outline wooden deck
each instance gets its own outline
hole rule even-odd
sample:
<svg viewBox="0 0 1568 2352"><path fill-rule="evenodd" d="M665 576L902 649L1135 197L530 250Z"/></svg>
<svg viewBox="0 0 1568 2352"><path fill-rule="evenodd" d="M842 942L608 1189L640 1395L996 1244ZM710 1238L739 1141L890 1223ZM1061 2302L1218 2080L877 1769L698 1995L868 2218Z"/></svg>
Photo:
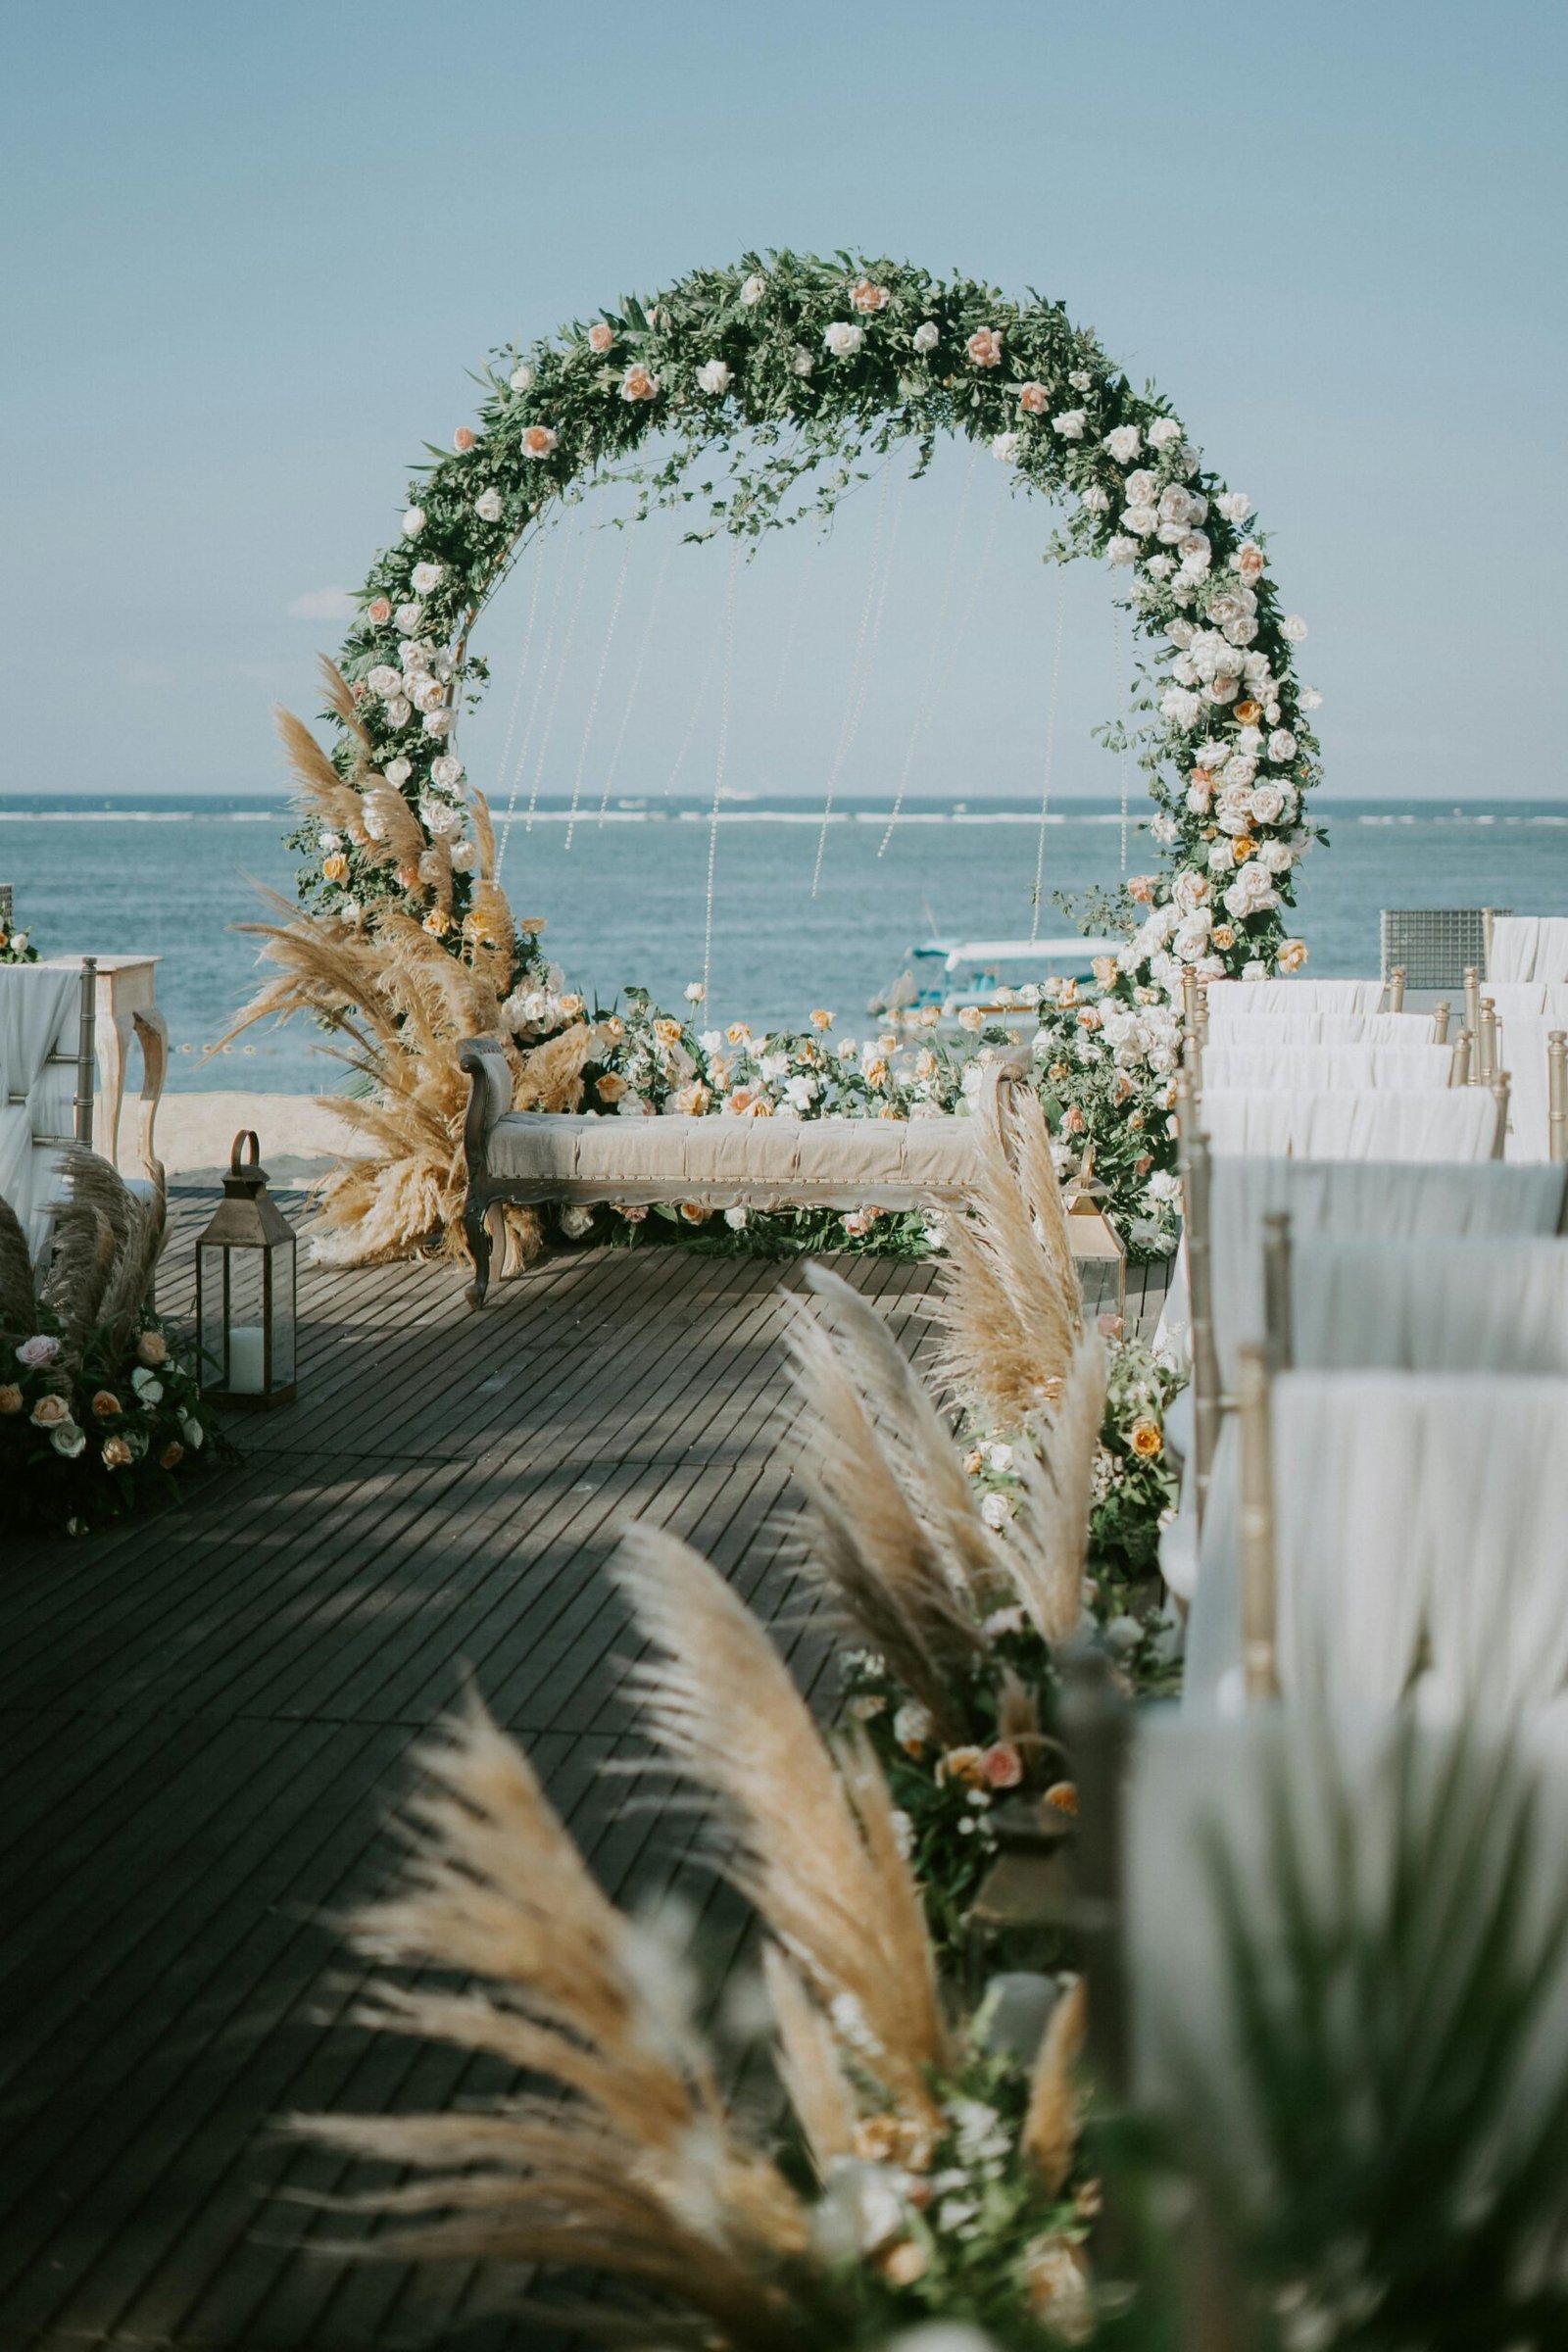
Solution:
<svg viewBox="0 0 1568 2352"><path fill-rule="evenodd" d="M396 1855L382 1824L409 1780L409 1750L472 1681L501 1721L524 1740L612 1892L647 1895L681 1868L680 1823L607 1796L602 1767L626 1741L616 1689L625 1619L602 1570L622 1524L635 1515L668 1525L711 1554L766 1617L778 1616L786 1582L775 1555L789 1506L790 1418L778 1345L786 1268L652 1249L553 1257L468 1314L452 1268L302 1269L303 1362L298 1405L237 1426L246 1460L168 1514L84 1541L18 1549L0 1575L0 1756L4 1763L0 2245L0 2347L255 2352L411 2352L544 2345L541 2330L499 2315L510 2281L492 2269L427 2274L323 2258L311 2242L346 2229L290 2198L345 2185L343 2167L286 2144L269 2127L290 2111L450 2102L484 2086L475 2063L440 2049L374 2042L348 2020L358 1979L332 1921L383 1883ZM927 1267L864 1258L840 1262L914 1348L926 1332ZM744 1930L734 1905L695 1879L712 1969L721 1974ZM177 1312L205 1200L181 1204L161 1301ZM825 1645L792 1608L785 1638L809 1688ZM1159 1288L1133 1275L1129 1314L1157 1311Z"/></svg>

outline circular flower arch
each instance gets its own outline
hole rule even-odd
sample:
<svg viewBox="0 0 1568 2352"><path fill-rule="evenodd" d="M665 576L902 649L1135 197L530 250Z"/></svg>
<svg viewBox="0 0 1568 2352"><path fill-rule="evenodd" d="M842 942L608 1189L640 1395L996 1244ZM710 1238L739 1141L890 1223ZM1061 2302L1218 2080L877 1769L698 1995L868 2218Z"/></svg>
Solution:
<svg viewBox="0 0 1568 2352"><path fill-rule="evenodd" d="M1033 296L1021 304L971 278L939 279L905 264L775 253L690 274L665 291L492 356L478 409L412 484L398 538L374 560L338 664L353 702L338 709L337 767L401 796L419 832L395 865L385 859L387 794L371 844L302 828L302 897L318 911L357 918L392 898L461 954L481 914L457 721L487 676L468 647L476 619L549 508L660 438L664 452L641 475L645 506L689 498L684 476L696 456L721 448L731 465L709 527L753 536L833 504L862 454L913 440L923 465L940 433L985 442L1017 483L1070 504L1048 555L1100 557L1125 571L1135 628L1145 640L1131 713L1118 722L1148 771L1163 865L1129 885L1141 914L1121 977L1174 992L1184 965L1208 978L1266 973L1305 958L1287 931L1294 867L1312 838L1302 804L1319 771L1308 712L1319 699L1295 678L1294 653L1305 625L1283 611L1250 501L1216 477L1157 390L1137 391L1060 306ZM535 952L518 939L519 971Z"/></svg>

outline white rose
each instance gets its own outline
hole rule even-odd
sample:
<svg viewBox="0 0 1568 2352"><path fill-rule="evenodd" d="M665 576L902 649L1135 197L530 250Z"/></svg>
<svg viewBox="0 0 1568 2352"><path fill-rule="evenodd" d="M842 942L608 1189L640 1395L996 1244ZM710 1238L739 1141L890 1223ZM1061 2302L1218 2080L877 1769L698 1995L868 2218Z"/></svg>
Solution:
<svg viewBox="0 0 1568 2352"><path fill-rule="evenodd" d="M446 708L425 710L421 723L424 732L437 739L445 737L450 731L453 723L453 711Z"/></svg>
<svg viewBox="0 0 1568 2352"><path fill-rule="evenodd" d="M419 803L419 812L428 832L438 839L454 838L463 828L464 812L448 804L424 796Z"/></svg>
<svg viewBox="0 0 1568 2352"><path fill-rule="evenodd" d="M1171 946L1176 956L1184 962L1194 962L1206 952L1209 934L1212 928L1212 916L1207 908L1198 908L1181 922L1173 936Z"/></svg>
<svg viewBox="0 0 1568 2352"><path fill-rule="evenodd" d="M1066 439L1075 440L1082 438L1088 415L1081 408L1060 413L1051 419L1057 434Z"/></svg>
<svg viewBox="0 0 1568 2352"><path fill-rule="evenodd" d="M723 1216L725 1224L733 1230L744 1230L749 1222L749 1209L743 1205L737 1204L724 1209Z"/></svg>
<svg viewBox="0 0 1568 2352"><path fill-rule="evenodd" d="M66 1459L78 1459L84 1450L86 1442L84 1434L79 1427L69 1419L54 1426L50 1431L50 1441L54 1449Z"/></svg>
<svg viewBox="0 0 1568 2352"><path fill-rule="evenodd" d="M1137 539L1124 534L1114 534L1108 542L1105 551L1108 562L1114 565L1129 565L1134 563L1140 551Z"/></svg>
<svg viewBox="0 0 1568 2352"><path fill-rule="evenodd" d="M402 536L411 539L418 535L425 525L426 517L424 510L416 506L412 506L406 510L402 519L401 526Z"/></svg>
<svg viewBox="0 0 1568 2352"><path fill-rule="evenodd" d="M1114 428L1103 438L1102 446L1118 464L1128 464L1137 454L1141 445L1141 434L1137 425L1123 424Z"/></svg>
<svg viewBox="0 0 1568 2352"><path fill-rule="evenodd" d="M460 782L464 772L464 762L456 755L448 754L437 758L433 762L430 770L432 783L442 790L454 790Z"/></svg>
<svg viewBox="0 0 1568 2352"><path fill-rule="evenodd" d="M986 1527L994 1532L999 1532L1005 1527L1011 1516L1011 1508L1005 1496L998 1492L990 1492L982 1498L980 1515Z"/></svg>
<svg viewBox="0 0 1568 2352"><path fill-rule="evenodd" d="M1299 614L1289 614L1281 624L1282 635L1291 643L1298 643L1304 640L1308 634L1307 624Z"/></svg>
<svg viewBox="0 0 1568 2352"><path fill-rule="evenodd" d="M394 621L400 633L407 636L416 634L419 627L422 615L420 606L414 602L406 602L397 608L394 614Z"/></svg>
<svg viewBox="0 0 1568 2352"><path fill-rule="evenodd" d="M435 562L424 562L415 566L411 576L411 583L416 594L422 597L432 592L439 584L444 574L444 565Z"/></svg>
<svg viewBox="0 0 1568 2352"><path fill-rule="evenodd" d="M1277 839L1264 842L1257 854L1257 860L1270 874L1279 875L1290 871L1295 862L1295 855L1287 843Z"/></svg>
<svg viewBox="0 0 1568 2352"><path fill-rule="evenodd" d="M323 830L318 836L318 848L323 855L330 855L339 852L343 846L342 837L335 832Z"/></svg>
<svg viewBox="0 0 1568 2352"><path fill-rule="evenodd" d="M153 1370L142 1368L131 1373L131 1385L140 1399L149 1406L156 1405L164 1396L164 1385Z"/></svg>
<svg viewBox="0 0 1568 2352"><path fill-rule="evenodd" d="M1082 493L1080 503L1082 509L1090 514L1102 514L1108 512L1111 501L1105 490L1098 485L1092 485Z"/></svg>
<svg viewBox="0 0 1568 2352"><path fill-rule="evenodd" d="M511 375L510 382L513 389L521 392L531 388L535 380L535 369L530 364L522 363Z"/></svg>
<svg viewBox="0 0 1568 2352"><path fill-rule="evenodd" d="M864 329L859 323L852 321L834 321L826 328L823 339L826 347L834 357L851 357L861 349L864 339Z"/></svg>
<svg viewBox="0 0 1568 2352"><path fill-rule="evenodd" d="M713 396L721 396L729 390L732 380L731 368L722 360L714 358L705 363L697 371L697 383L704 393Z"/></svg>
<svg viewBox="0 0 1568 2352"><path fill-rule="evenodd" d="M1181 439L1181 427L1175 419L1162 416L1153 420L1147 429L1147 441L1152 448L1162 449L1169 447Z"/></svg>
<svg viewBox="0 0 1568 2352"><path fill-rule="evenodd" d="M916 329L912 338L913 350L922 355L927 355L936 348L939 340L939 328L933 320L924 320Z"/></svg>
<svg viewBox="0 0 1568 2352"><path fill-rule="evenodd" d="M1006 465L1016 464L1021 448L1021 437L1017 431L1007 430L993 436L990 444L993 456L1001 463Z"/></svg>
<svg viewBox="0 0 1568 2352"><path fill-rule="evenodd" d="M1196 633L1194 625L1191 621L1178 616L1169 623L1166 633L1169 640L1184 651L1192 646Z"/></svg>
<svg viewBox="0 0 1568 2352"><path fill-rule="evenodd" d="M563 1206L560 1216L561 1228L566 1238L574 1240L582 1239L593 1229L593 1210L585 1206L569 1203Z"/></svg>
<svg viewBox="0 0 1568 2352"><path fill-rule="evenodd" d="M892 1729L894 1739L902 1746L913 1746L925 1743L931 1738L932 1720L927 1708L915 1701L907 1701L899 1707L893 1718Z"/></svg>
<svg viewBox="0 0 1568 2352"><path fill-rule="evenodd" d="M492 487L482 492L474 503L474 511L479 519L488 523L498 522L502 518L503 503L499 491Z"/></svg>
<svg viewBox="0 0 1568 2352"><path fill-rule="evenodd" d="M445 702L445 687L439 679L427 674L415 674L406 682L414 708L425 713L439 710Z"/></svg>
<svg viewBox="0 0 1568 2352"><path fill-rule="evenodd" d="M1157 515L1152 506L1132 506L1125 510L1120 519L1125 529L1139 536L1145 537L1152 536L1157 528Z"/></svg>
<svg viewBox="0 0 1568 2352"><path fill-rule="evenodd" d="M1224 785L1230 788L1238 788L1249 793L1256 778L1256 762L1250 756L1239 753L1225 762L1221 779Z"/></svg>
<svg viewBox="0 0 1568 2352"><path fill-rule="evenodd" d="M761 274L754 272L746 278L740 289L739 300L744 307L755 307L762 299L765 289L765 279Z"/></svg>
<svg viewBox="0 0 1568 2352"><path fill-rule="evenodd" d="M795 1108L803 1112L808 1109L817 1097L819 1089L816 1080L809 1075L798 1074L787 1081L784 1091L787 1099Z"/></svg>
<svg viewBox="0 0 1568 2352"><path fill-rule="evenodd" d="M1211 545L1205 533L1194 530L1186 532L1176 544L1184 571L1200 576L1206 572L1211 563Z"/></svg>
<svg viewBox="0 0 1568 2352"><path fill-rule="evenodd" d="M399 650L399 658L402 671L409 674L423 674L429 670L432 648L425 640L414 639L406 642Z"/></svg>
<svg viewBox="0 0 1568 2352"><path fill-rule="evenodd" d="M1215 501L1218 512L1226 520L1238 525L1244 523L1252 512L1252 502L1245 493L1227 492L1219 495Z"/></svg>
<svg viewBox="0 0 1568 2352"><path fill-rule="evenodd" d="M1196 781L1189 785L1185 797L1185 806L1191 814L1206 815L1211 806L1211 785Z"/></svg>
<svg viewBox="0 0 1568 2352"><path fill-rule="evenodd" d="M804 345L798 345L795 349L792 362L792 370L798 377L808 377L813 373L815 362L812 353Z"/></svg>
<svg viewBox="0 0 1568 2352"><path fill-rule="evenodd" d="M1074 370L1069 373L1068 380L1070 386L1075 390L1086 391L1092 387L1093 378L1088 370Z"/></svg>
<svg viewBox="0 0 1568 2352"><path fill-rule="evenodd" d="M1128 472L1124 485L1124 498L1129 505L1140 506L1155 503L1158 495L1157 477L1145 467Z"/></svg>
<svg viewBox="0 0 1568 2352"><path fill-rule="evenodd" d="M1147 572L1158 579L1165 579L1174 568L1173 560L1167 555L1156 555L1147 559L1145 568Z"/></svg>
<svg viewBox="0 0 1568 2352"><path fill-rule="evenodd" d="M1183 729L1189 729L1198 724L1202 709L1200 697L1192 691L1179 687L1171 687L1162 698L1159 707L1162 716Z"/></svg>
<svg viewBox="0 0 1568 2352"><path fill-rule="evenodd" d="M1250 645L1257 635L1257 622L1250 616L1245 614L1224 623L1224 635L1229 643L1238 648L1244 648Z"/></svg>
<svg viewBox="0 0 1568 2352"><path fill-rule="evenodd" d="M1184 915L1190 914L1208 899L1210 886L1206 876L1196 869L1184 868L1176 875L1172 888L1172 899Z"/></svg>
<svg viewBox="0 0 1568 2352"><path fill-rule="evenodd" d="M399 789L407 783L413 771L411 763L406 759L400 758L388 763L383 771L387 781Z"/></svg>
<svg viewBox="0 0 1568 2352"><path fill-rule="evenodd" d="M1221 875L1233 871L1235 866L1234 843L1227 839L1218 839L1209 845L1207 862L1210 872Z"/></svg>
<svg viewBox="0 0 1568 2352"><path fill-rule="evenodd" d="M1308 711L1314 711L1322 707L1323 697L1319 691L1311 687L1304 687L1300 692L1298 698L1301 709Z"/></svg>
<svg viewBox="0 0 1568 2352"><path fill-rule="evenodd" d="M467 839L454 842L450 850L450 861L455 872L465 873L471 871L476 863L477 848L473 841Z"/></svg>
<svg viewBox="0 0 1568 2352"><path fill-rule="evenodd" d="M1298 749L1297 739L1291 731L1282 727L1271 733L1268 740L1267 750L1269 759L1279 764L1287 764L1296 757Z"/></svg>
<svg viewBox="0 0 1568 2352"><path fill-rule="evenodd" d="M402 693L404 680L401 671L386 664L379 664L368 672L366 682L372 693L382 700L391 700Z"/></svg>

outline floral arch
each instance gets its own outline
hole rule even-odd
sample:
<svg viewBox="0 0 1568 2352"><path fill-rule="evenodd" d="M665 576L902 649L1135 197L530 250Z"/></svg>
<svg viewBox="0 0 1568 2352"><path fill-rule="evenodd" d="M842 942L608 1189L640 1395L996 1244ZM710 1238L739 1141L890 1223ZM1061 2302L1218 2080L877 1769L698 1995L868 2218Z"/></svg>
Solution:
<svg viewBox="0 0 1568 2352"><path fill-rule="evenodd" d="M475 621L547 511L610 468L642 458L643 508L700 496L684 487L693 460L718 450L729 464L706 529L757 538L807 512L828 512L862 455L912 440L921 466L941 433L987 444L1016 483L1066 503L1047 557L1099 556L1122 570L1143 654L1124 729L1148 774L1163 865L1130 883L1129 945L1101 986L1126 1016L1176 994L1184 967L1212 978L1265 974L1305 957L1287 930L1295 865L1315 835L1302 814L1318 764L1308 713L1319 698L1296 681L1294 655L1305 625L1283 610L1249 499L1225 487L1153 387L1138 392L1060 305L890 263L774 253L693 273L658 294L492 356L477 412L417 475L396 539L371 564L334 677L331 781L311 793L299 895L318 922L377 932L391 913L416 920L459 960L510 958L510 990L538 983L544 964L535 937L513 922L488 869L487 819L466 777L457 738L462 710L484 689L485 664L468 651ZM1083 1006L1048 1055L1052 1076L1070 1072L1082 1044ZM1148 1149L1102 1136L1101 1160L1148 1161Z"/></svg>

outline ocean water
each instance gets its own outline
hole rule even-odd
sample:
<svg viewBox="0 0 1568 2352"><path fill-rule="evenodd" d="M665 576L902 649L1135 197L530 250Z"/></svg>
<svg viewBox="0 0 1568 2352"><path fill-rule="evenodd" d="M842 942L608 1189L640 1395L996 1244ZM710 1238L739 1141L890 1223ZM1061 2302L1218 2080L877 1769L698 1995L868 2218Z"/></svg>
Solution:
<svg viewBox="0 0 1568 2352"><path fill-rule="evenodd" d="M977 800L911 804L882 855L887 806L846 803L822 837L820 811L801 803L730 801L717 826L711 935L711 1016L791 1025L822 1004L852 1027L917 940L933 935L1028 937L1040 839L1037 813L1016 804ZM172 1028L173 1087L330 1090L341 1078L314 1032L297 1024L256 1031L211 1053L258 982L258 942L238 927L268 916L257 884L292 896L295 857L281 845L288 818L280 802L256 800L95 802L81 798L12 796L0 802L0 881L14 885L18 921L30 927L42 953L147 952L163 957L157 988ZM626 982L642 982L668 1004L703 973L708 917L709 811L695 801L613 808L604 822L549 807L513 824L501 875L516 912L548 918L548 945L577 985L606 1004ZM1568 914L1568 810L1562 803L1474 802L1455 808L1401 802L1319 803L1333 839L1301 868L1298 925L1321 976L1375 972L1382 906L1493 905L1530 912ZM1045 833L1043 934L1070 929L1049 895L1115 884L1124 869L1122 826L1113 803L1060 801ZM1135 817L1125 845L1128 871L1154 863L1157 854Z"/></svg>

